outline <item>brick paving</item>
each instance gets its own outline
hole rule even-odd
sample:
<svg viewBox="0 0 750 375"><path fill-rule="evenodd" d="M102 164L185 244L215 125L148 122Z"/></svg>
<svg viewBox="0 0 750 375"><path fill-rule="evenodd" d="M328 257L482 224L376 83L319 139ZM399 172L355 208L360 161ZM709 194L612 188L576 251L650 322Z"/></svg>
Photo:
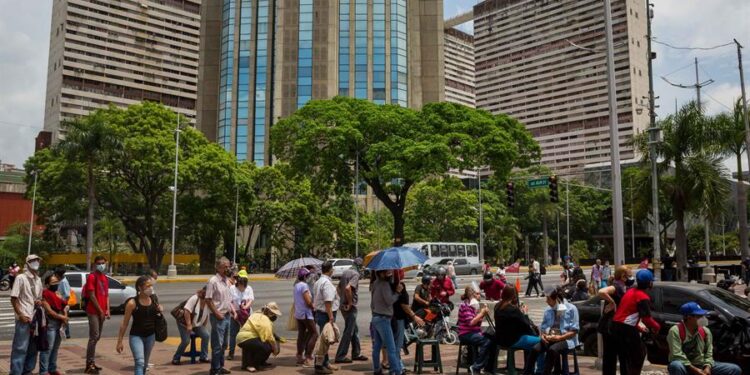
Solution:
<svg viewBox="0 0 750 375"><path fill-rule="evenodd" d="M163 343L157 343L152 352L149 362L155 365L148 374L155 375L203 375L208 374L209 365L197 363L192 365L184 358L181 366L171 366L171 359L180 338L170 338ZM123 354L117 354L115 350L116 338L102 338L97 347L97 365L103 367L102 375L117 374L133 374L133 364L127 342ZM73 339L63 342L59 352L58 367L66 374L83 374L86 339ZM282 345L281 354L277 357L272 356L268 361L276 367L258 372L270 374L300 374L313 375L313 369L304 369L295 365L296 342L290 341ZM458 346L444 346L440 347L444 374L455 374ZM341 375L372 373L371 361L344 365L334 374ZM0 375L9 373L10 342L0 342ZM595 358L579 356L581 375L591 375L601 373L593 368ZM237 349L235 360L227 362L227 367L234 374L248 373L241 369L241 349ZM647 365L643 373L658 374L666 374L665 366ZM362 353L371 358L371 340L362 338ZM413 369L414 349L412 344L410 355L403 357L408 370ZM498 367L505 367L505 352L501 353ZM522 353L516 354L516 362L520 367L523 362ZM469 373L464 369L461 373ZM435 373L429 370L425 373Z"/></svg>

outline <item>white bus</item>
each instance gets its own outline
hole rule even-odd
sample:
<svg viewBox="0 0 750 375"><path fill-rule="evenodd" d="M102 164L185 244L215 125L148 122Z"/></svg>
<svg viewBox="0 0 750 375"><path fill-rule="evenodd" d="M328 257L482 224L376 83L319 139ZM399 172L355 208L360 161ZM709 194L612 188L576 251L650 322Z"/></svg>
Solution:
<svg viewBox="0 0 750 375"><path fill-rule="evenodd" d="M408 243L402 246L414 248L418 250L429 258L422 266L438 263L442 260L447 259L455 260L456 259L466 259L468 264L476 264L480 263L478 251L478 245L475 243L463 243L441 242L421 242L417 243Z"/></svg>

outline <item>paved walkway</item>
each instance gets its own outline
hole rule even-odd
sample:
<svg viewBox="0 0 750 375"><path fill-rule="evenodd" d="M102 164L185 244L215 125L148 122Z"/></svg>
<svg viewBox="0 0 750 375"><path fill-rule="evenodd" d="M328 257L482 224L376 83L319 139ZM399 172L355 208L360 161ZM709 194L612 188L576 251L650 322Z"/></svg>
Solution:
<svg viewBox="0 0 750 375"><path fill-rule="evenodd" d="M180 366L173 366L170 362L179 338L170 337L166 342L156 344L149 361L154 365L149 374L158 375L180 374L185 375L204 375L208 373L209 365L199 363L192 365L185 358ZM101 340L97 346L97 364L104 368L101 374L133 374L132 356L126 342L124 354L117 354L115 350L116 338L107 338ZM58 365L65 374L82 374L84 369L84 358L86 339L73 339L63 342L59 352ZM260 372L271 374L314 374L313 369L304 369L295 365L296 342L290 341L282 345L281 354L268 360L276 367ZM458 346L441 346L441 355L445 374L455 373ZM371 361L344 365L335 374L340 375L372 373ZM10 342L0 342L0 375L8 374L9 368ZM593 368L594 357L581 357L579 359L581 374L585 375L601 374ZM242 350L238 348L235 360L227 362L227 367L235 374L247 373L241 369L240 355ZM664 366L647 365L643 373L658 374L667 374ZM363 338L362 353L371 358L371 341ZM409 370L413 369L414 345L411 345L412 354L403 358ZM520 367L523 362L522 353L517 353L516 362ZM505 367L505 354L501 353L499 367ZM460 373L468 373L464 370Z"/></svg>

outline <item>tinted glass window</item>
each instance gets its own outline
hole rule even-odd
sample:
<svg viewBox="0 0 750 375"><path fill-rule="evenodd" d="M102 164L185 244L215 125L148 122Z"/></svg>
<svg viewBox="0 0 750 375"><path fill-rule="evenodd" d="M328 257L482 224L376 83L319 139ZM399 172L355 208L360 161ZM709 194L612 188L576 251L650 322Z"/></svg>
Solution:
<svg viewBox="0 0 750 375"><path fill-rule="evenodd" d="M465 259L456 259L455 261L455 265L464 265L468 264L467 260Z"/></svg>
<svg viewBox="0 0 750 375"><path fill-rule="evenodd" d="M69 283L71 288L78 288L82 287L82 278L80 274L72 274L68 275L65 275L65 277L68 281Z"/></svg>
<svg viewBox="0 0 750 375"><path fill-rule="evenodd" d="M425 246L422 246L421 250L422 254L426 255L424 256L429 256L428 250L428 246L427 245L423 245Z"/></svg>
<svg viewBox="0 0 750 375"><path fill-rule="evenodd" d="M450 245L449 248L450 256L454 256L453 257L457 256L457 250L456 245Z"/></svg>
<svg viewBox="0 0 750 375"><path fill-rule="evenodd" d="M341 260L336 263L336 266L349 266L353 265L353 262L350 260Z"/></svg>
<svg viewBox="0 0 750 375"><path fill-rule="evenodd" d="M478 256L478 252L477 247L476 245L468 245L467 248L467 256L474 257Z"/></svg>
<svg viewBox="0 0 750 375"><path fill-rule="evenodd" d="M694 295L689 294L683 291L674 289L666 289L662 289L662 312L668 314L681 315L680 311L680 307L687 302L693 301L696 299Z"/></svg>
<svg viewBox="0 0 750 375"><path fill-rule="evenodd" d="M116 280L109 277L108 278L108 288L111 289L118 289L122 288L122 284Z"/></svg>
<svg viewBox="0 0 750 375"><path fill-rule="evenodd" d="M466 251L466 246L464 245L457 245L457 256L459 256L463 257L467 256Z"/></svg>
<svg viewBox="0 0 750 375"><path fill-rule="evenodd" d="M715 289L707 289L702 292L702 294L710 296L708 299L711 300L718 300L724 305L728 306L730 310L737 309L743 312L750 312L750 301L740 298L733 294L723 290ZM712 306L701 306L705 309L710 309Z"/></svg>
<svg viewBox="0 0 750 375"><path fill-rule="evenodd" d="M438 245L431 245L431 252L430 256L434 257L439 256L439 250Z"/></svg>
<svg viewBox="0 0 750 375"><path fill-rule="evenodd" d="M440 256L442 257L446 257L450 256L449 253L448 246L446 245L440 245Z"/></svg>

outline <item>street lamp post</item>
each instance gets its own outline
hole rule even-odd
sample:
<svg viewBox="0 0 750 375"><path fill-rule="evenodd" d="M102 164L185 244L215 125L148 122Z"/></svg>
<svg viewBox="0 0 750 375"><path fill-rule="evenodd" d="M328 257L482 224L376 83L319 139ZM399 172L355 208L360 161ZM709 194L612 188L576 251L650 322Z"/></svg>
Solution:
<svg viewBox="0 0 750 375"><path fill-rule="evenodd" d="M33 230L34 226L35 206L35 200L37 183L38 171L31 171L34 176L33 192L32 203L31 215L29 229L28 244L27 255L30 255L31 251L32 241Z"/></svg>
<svg viewBox="0 0 750 375"><path fill-rule="evenodd" d="M239 194L239 184L237 184L236 189L235 213L234 218L234 233L233 256L233 263L236 264L237 242L238 220L238 216Z"/></svg>
<svg viewBox="0 0 750 375"><path fill-rule="evenodd" d="M179 119L179 114L177 114L177 122L175 130L176 136L175 158L174 177L174 185L172 186L173 194L173 207L172 224L171 247L171 262L168 268L168 278L173 278L177 276L177 270L175 264L175 244L177 204L177 197L178 189L177 184L178 180L179 158L179 140L181 131L179 128L180 124Z"/></svg>
<svg viewBox="0 0 750 375"><path fill-rule="evenodd" d="M483 261L484 251L484 246L483 223L483 211L482 202L481 179L481 168L478 168L477 171L478 190L479 210L479 257L480 261Z"/></svg>

